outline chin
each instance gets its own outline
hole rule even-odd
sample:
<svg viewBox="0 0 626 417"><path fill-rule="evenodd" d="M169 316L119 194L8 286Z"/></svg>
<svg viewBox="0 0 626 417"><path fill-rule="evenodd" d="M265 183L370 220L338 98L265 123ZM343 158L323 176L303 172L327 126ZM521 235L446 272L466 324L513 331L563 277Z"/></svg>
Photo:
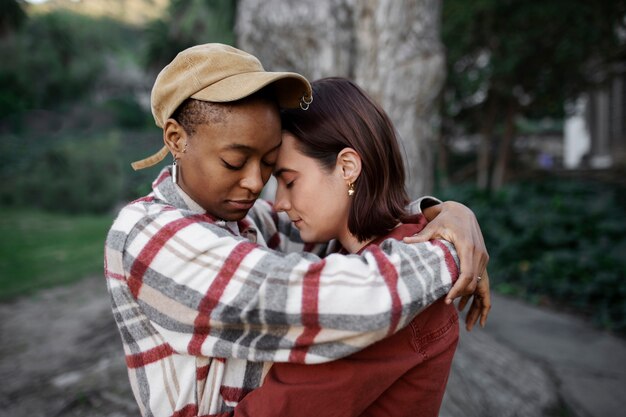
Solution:
<svg viewBox="0 0 626 417"><path fill-rule="evenodd" d="M230 213L222 217L221 218L226 221L239 221L245 218L248 213L247 211L243 213Z"/></svg>
<svg viewBox="0 0 626 417"><path fill-rule="evenodd" d="M247 216L249 210L245 210L247 211L224 211L220 213L216 213L216 217L225 221L239 221L246 217L246 214Z"/></svg>
<svg viewBox="0 0 626 417"><path fill-rule="evenodd" d="M308 243L325 243L333 239L335 237L325 237L318 233L314 233L304 231L300 231L300 236L303 242Z"/></svg>

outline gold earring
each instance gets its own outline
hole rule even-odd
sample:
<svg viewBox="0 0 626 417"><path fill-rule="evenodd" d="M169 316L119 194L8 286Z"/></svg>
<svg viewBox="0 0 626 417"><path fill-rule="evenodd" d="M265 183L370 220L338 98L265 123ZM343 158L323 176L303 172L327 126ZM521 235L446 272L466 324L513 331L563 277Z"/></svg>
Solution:
<svg viewBox="0 0 626 417"><path fill-rule="evenodd" d="M350 182L348 185L348 196L353 196L355 193L355 186L353 182Z"/></svg>

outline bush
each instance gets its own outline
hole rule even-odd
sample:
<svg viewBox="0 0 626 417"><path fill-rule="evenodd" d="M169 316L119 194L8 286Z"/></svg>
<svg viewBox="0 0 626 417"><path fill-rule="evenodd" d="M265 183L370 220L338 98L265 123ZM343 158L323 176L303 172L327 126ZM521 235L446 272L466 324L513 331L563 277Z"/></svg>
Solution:
<svg viewBox="0 0 626 417"><path fill-rule="evenodd" d="M67 140L50 147L26 164L22 173L14 179L15 186L10 189L13 195L2 199L11 201L14 205L35 207L50 211L74 213L84 212L101 213L108 211L121 200L123 180L119 157L120 149L119 139L114 133L94 140Z"/></svg>
<svg viewBox="0 0 626 417"><path fill-rule="evenodd" d="M178 52L194 45L210 42L217 42L234 45L235 41L234 27L236 3L230 0L173 0L170 4L164 18L153 21L146 27L145 36L147 42L146 61L149 66L160 69L172 60Z"/></svg>
<svg viewBox="0 0 626 417"><path fill-rule="evenodd" d="M151 114L144 109L132 95L124 95L123 96L112 98L108 100L104 103L104 109L112 113L115 121L116 125L122 128L139 129L151 125L153 121Z"/></svg>
<svg viewBox="0 0 626 417"><path fill-rule="evenodd" d="M4 117L10 114L36 108L57 108L59 104L78 100L92 92L97 80L105 69L105 59L107 54L117 49L129 48L136 43L133 29L109 19L96 19L64 11L57 11L49 13L32 15L14 35L0 39L0 55L11 59L4 59L0 71L0 115Z"/></svg>
<svg viewBox="0 0 626 417"><path fill-rule="evenodd" d="M519 295L535 302L555 303L589 315L599 326L626 332L626 215L626 205L623 187L588 181L551 180L538 183L518 183L492 194L478 191L474 187L460 186L451 188L442 193L444 198L463 202L474 210L480 223L491 258L489 270L494 289L500 292Z"/></svg>

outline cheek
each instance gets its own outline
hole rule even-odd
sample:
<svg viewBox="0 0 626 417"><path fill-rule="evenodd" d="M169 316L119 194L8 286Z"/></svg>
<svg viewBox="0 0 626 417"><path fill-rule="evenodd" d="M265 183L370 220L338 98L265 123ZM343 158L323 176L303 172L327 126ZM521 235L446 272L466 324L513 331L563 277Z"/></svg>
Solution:
<svg viewBox="0 0 626 417"><path fill-rule="evenodd" d="M315 227L319 232L324 234L328 239L337 237L337 234L341 232L347 223L347 218L350 206L350 201L345 196L348 190L343 190L342 184L330 183L324 183L324 185L317 183L316 192L309 201L308 211L311 216L311 220L315 223Z"/></svg>
<svg viewBox="0 0 626 417"><path fill-rule="evenodd" d="M195 192L202 195L206 199L219 199L223 197L225 193L232 189L239 180L239 174L219 166L218 162L212 161L208 162L204 161L200 161L194 166L190 167L185 171L193 171L188 174L193 176L193 186Z"/></svg>

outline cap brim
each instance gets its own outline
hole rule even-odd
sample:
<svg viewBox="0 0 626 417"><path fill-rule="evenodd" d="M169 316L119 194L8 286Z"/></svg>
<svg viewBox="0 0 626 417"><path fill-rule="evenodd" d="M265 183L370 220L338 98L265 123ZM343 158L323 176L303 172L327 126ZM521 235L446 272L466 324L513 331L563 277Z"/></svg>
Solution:
<svg viewBox="0 0 626 417"><path fill-rule="evenodd" d="M274 89L280 107L285 108L295 108L299 107L302 96L311 97L312 94L310 85L306 78L296 73L286 72L249 72L230 76L220 81L216 82L192 95L191 98L212 102L232 102L249 96L267 86L272 85Z"/></svg>

